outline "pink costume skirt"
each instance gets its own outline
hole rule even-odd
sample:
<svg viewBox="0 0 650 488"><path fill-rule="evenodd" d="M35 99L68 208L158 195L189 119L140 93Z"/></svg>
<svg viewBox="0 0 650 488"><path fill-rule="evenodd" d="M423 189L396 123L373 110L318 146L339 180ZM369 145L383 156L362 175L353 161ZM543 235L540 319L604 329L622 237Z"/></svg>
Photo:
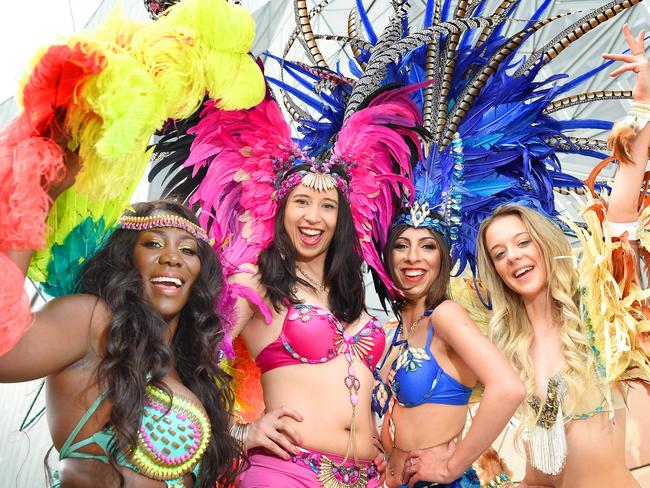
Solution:
<svg viewBox="0 0 650 488"><path fill-rule="evenodd" d="M286 488L319 488L324 487L379 488L379 475L372 461L360 460L355 464L354 459L349 459L342 465L343 457L336 455L313 450L306 450L288 460L284 460L263 449L255 449L249 452L249 459L250 467L239 476L237 483L238 488L266 487L273 488L281 487Z"/></svg>

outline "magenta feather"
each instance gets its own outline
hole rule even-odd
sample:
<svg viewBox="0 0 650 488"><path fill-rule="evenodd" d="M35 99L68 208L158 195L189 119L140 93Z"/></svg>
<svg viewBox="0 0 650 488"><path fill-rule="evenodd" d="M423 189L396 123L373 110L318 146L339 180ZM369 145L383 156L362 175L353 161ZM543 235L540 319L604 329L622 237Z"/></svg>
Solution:
<svg viewBox="0 0 650 488"><path fill-rule="evenodd" d="M198 168L207 165L208 169L203 180L190 200L191 204L200 203L202 208L201 223L209 229L210 235L221 249L221 255L226 276L240 271L240 265L247 263L256 263L259 255L271 242L273 235L273 226L278 204L273 197L275 190L274 183L276 176L273 161L286 160L296 147L291 138L290 129L276 103L269 98L250 110L220 111L212 101L207 102L199 123L188 132L196 136L185 166Z"/></svg>
<svg viewBox="0 0 650 488"><path fill-rule="evenodd" d="M201 224L215 241L215 248L220 258L227 287L222 296L222 302L219 307L223 316L233 323L235 304L238 297L245 298L258 307L267 322L271 322L271 313L261 297L251 288L227 282L227 278L233 274L247 271L242 265L257 262L259 254L272 242L274 222L279 205L274 198L277 167L272 162L286 159L297 147L292 141L290 128L285 121L277 104L270 99L266 99L255 107L247 110L225 111L218 109L214 101L208 101L201 113L199 123L187 132L195 135L185 167L192 168L194 174L201 168L207 166L207 172L190 200L190 204L200 204L202 210L199 219ZM222 349L228 354L232 352L232 344L227 340Z"/></svg>
<svg viewBox="0 0 650 488"><path fill-rule="evenodd" d="M347 162L350 179L350 204L363 258L386 285L392 295L397 290L385 271L377 248L384 249L391 222L399 206L401 198L406 194L413 195L414 189L410 178L411 174L412 147L421 148L415 127L421 123L421 115L416 105L407 95L417 87L409 87L403 89L386 91L375 98L369 105L350 116L344 125L333 148L333 159L342 159Z"/></svg>

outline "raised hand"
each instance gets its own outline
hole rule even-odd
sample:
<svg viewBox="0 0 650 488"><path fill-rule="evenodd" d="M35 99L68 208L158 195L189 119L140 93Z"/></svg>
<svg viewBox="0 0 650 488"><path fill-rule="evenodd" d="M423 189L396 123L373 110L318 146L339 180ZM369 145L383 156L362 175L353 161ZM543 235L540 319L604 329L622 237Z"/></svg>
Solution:
<svg viewBox="0 0 650 488"><path fill-rule="evenodd" d="M632 72L636 73L636 82L633 91L633 97L637 102L650 103L650 66L647 58L645 54L645 47L644 43L645 31L641 30L636 38L634 37L628 25L626 23L622 29L630 50L629 54L603 53L605 59L620 61L625 63L613 71L609 76L616 77L625 72Z"/></svg>

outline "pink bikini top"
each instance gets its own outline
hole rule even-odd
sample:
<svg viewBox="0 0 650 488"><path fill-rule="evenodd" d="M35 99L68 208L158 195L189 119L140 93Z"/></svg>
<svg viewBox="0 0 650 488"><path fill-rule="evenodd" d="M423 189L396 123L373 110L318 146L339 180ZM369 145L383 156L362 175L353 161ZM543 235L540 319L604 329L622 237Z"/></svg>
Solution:
<svg viewBox="0 0 650 488"><path fill-rule="evenodd" d="M263 373L279 367L298 364L315 364L326 363L339 355L351 352L372 371L383 354L385 343L385 335L377 319L373 317L356 335L350 336L345 333L342 324L334 315L318 306L303 304L289 306L279 337L267 346L257 355L255 362Z"/></svg>

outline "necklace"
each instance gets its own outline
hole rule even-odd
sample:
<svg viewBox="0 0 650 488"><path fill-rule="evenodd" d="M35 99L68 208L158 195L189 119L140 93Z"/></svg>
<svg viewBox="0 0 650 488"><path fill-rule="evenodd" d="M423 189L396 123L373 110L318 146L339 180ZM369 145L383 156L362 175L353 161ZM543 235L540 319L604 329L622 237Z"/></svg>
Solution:
<svg viewBox="0 0 650 488"><path fill-rule="evenodd" d="M317 281L312 277L302 268L296 264L297 270L301 273L308 283L314 287L318 292L322 293L327 291L328 287L322 283Z"/></svg>
<svg viewBox="0 0 650 488"><path fill-rule="evenodd" d="M408 335L405 337L407 338L411 336L414 330L417 326L424 318L429 316L428 310L427 310L417 319L408 327Z"/></svg>

